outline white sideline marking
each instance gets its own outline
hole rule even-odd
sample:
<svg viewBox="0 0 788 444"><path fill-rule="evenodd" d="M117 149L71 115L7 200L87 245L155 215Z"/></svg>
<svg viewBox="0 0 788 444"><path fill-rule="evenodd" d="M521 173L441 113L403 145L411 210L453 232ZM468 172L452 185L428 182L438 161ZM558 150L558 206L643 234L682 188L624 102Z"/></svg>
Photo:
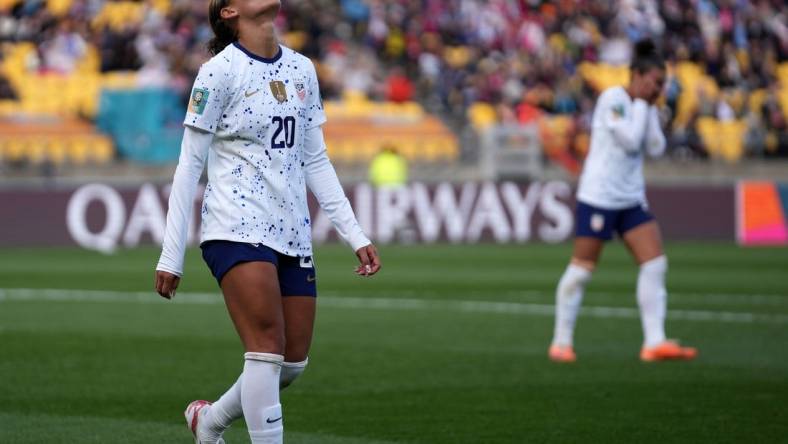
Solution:
<svg viewBox="0 0 788 444"><path fill-rule="evenodd" d="M550 304L486 301L458 300L437 300L410 298L355 297L321 296L318 300L321 306L354 309L403 310L420 311L441 311L546 316L554 316L554 306ZM74 301L101 302L132 302L150 304L166 302L153 292L135 292L51 289L0 289L0 301ZM675 309L668 311L668 318L672 320L741 323L765 323L788 324L788 315L741 312ZM598 318L639 318L639 313L637 308L597 306L586 306L581 308L581 315ZM182 304L202 305L223 304L222 297L217 293L179 293L172 302Z"/></svg>

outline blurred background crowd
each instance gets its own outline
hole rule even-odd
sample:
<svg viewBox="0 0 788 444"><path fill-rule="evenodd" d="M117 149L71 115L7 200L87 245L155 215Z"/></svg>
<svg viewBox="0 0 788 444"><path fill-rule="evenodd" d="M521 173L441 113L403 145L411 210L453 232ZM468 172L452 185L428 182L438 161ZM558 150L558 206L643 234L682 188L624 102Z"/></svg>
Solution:
<svg viewBox="0 0 788 444"><path fill-rule="evenodd" d="M605 87L626 82L632 43L647 36L655 40L668 61L670 74L662 106L672 156L679 158L718 158L731 162L749 158L788 156L788 10L782 0L616 0L544 1L533 0L284 0L278 24L284 43L316 60L324 99L338 104L352 104L375 115L387 103L384 114L412 113L432 115L454 135L471 129L478 134L499 125L535 125L549 158L581 158L588 148L588 133L595 98ZM91 121L100 120L97 98L84 99L81 94L96 96L106 88L162 88L175 93L184 104L196 72L207 58L206 43L212 34L207 20L207 2L188 0L107 1L101 0L0 0L0 115L70 114ZM66 104L48 97L45 108L37 98L45 84L73 94Z"/></svg>

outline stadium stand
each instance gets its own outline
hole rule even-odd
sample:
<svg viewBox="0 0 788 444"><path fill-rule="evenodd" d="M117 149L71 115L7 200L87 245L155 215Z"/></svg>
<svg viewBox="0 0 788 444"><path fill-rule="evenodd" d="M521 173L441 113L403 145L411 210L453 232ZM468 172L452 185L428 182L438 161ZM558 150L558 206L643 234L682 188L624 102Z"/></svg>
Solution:
<svg viewBox="0 0 788 444"><path fill-rule="evenodd" d="M731 162L753 157L788 156L788 29L785 9L779 0L741 2L621 0L611 2L598 0L545 2L489 1L430 1L287 0L278 23L285 43L315 59L329 116L326 132L334 161L352 165L367 162L380 146L381 140L398 142L401 152L413 162L445 164L466 161L460 135L467 126L479 134L499 124L537 125L544 155L573 173L586 150L594 96L609 86L627 83L630 43L642 37L654 37L669 60L670 78L664 105L670 145L674 153ZM184 104L197 69L208 56L204 46L210 35L205 2L189 0L109 1L95 0L0 0L0 119L17 134L39 131L33 139L3 131L2 159L35 163L48 159L59 165L87 161L105 162L136 158L120 147L117 134L98 130L102 92L162 89L177 95ZM77 142L58 137L59 128L81 127ZM374 128L378 141L369 138L369 128Z"/></svg>

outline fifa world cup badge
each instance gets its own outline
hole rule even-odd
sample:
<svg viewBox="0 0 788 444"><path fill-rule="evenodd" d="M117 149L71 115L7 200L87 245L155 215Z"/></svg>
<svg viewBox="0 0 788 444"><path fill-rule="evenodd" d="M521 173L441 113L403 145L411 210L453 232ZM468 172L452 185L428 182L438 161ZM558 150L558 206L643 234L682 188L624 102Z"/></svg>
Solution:
<svg viewBox="0 0 788 444"><path fill-rule="evenodd" d="M189 104L188 111L195 114L202 115L205 109L209 95L208 89L198 88L194 88L191 99Z"/></svg>
<svg viewBox="0 0 788 444"><path fill-rule="evenodd" d="M625 114L625 109L623 104L618 104L612 108L613 116L618 119L619 118L623 118Z"/></svg>
<svg viewBox="0 0 788 444"><path fill-rule="evenodd" d="M596 213L592 215L590 223L591 227L593 231L598 232L602 230L604 226L604 215L599 213Z"/></svg>
<svg viewBox="0 0 788 444"><path fill-rule="evenodd" d="M294 84L297 94L299 98L302 102L304 101L306 96L306 92L305 83L302 81L295 81Z"/></svg>
<svg viewBox="0 0 788 444"><path fill-rule="evenodd" d="M287 101L287 93L285 88L285 84L282 81L276 80L269 82L272 94L280 104Z"/></svg>

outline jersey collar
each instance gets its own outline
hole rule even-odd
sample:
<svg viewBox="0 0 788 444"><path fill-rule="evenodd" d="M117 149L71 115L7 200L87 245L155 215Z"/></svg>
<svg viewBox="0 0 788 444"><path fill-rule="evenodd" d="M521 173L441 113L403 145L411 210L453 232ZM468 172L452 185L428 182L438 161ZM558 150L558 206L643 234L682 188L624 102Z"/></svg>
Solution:
<svg viewBox="0 0 788 444"><path fill-rule="evenodd" d="M283 51L281 45L279 45L279 49L276 55L272 58L267 58L259 56L251 52L244 47L237 41L232 44L244 53L249 57L255 60L265 63L274 63L278 61L282 57Z"/></svg>

